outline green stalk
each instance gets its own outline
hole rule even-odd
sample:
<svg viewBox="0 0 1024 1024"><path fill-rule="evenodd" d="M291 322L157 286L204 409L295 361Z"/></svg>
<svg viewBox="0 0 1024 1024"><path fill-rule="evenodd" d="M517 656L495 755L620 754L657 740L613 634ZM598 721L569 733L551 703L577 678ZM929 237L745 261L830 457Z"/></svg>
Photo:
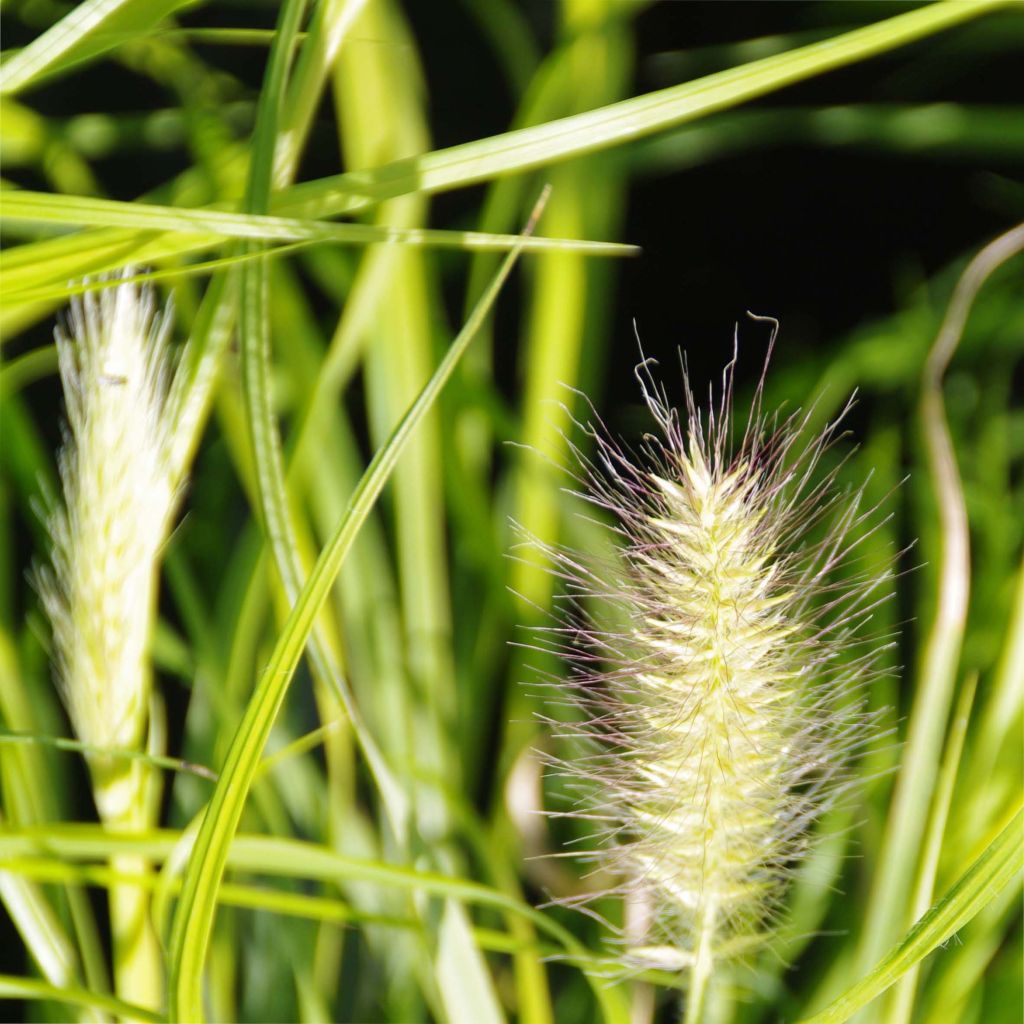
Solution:
<svg viewBox="0 0 1024 1024"><path fill-rule="evenodd" d="M709 900L705 906L700 934L690 974L690 983L686 1000L685 1024L698 1024L702 1021L707 992L713 968L713 953L712 946L715 930L717 911L714 901Z"/></svg>
<svg viewBox="0 0 1024 1024"><path fill-rule="evenodd" d="M117 996L125 1002L152 1009L162 1005L164 987L162 951L150 918L150 897L145 888L135 883L135 879L147 876L152 871L146 858L132 855L118 855L110 859L111 870L127 880L110 886L109 899L115 985ZM104 824L112 831L134 832L147 830L153 823L153 774L146 766L135 760L93 766L93 786L97 804L122 803L123 811L103 816Z"/></svg>

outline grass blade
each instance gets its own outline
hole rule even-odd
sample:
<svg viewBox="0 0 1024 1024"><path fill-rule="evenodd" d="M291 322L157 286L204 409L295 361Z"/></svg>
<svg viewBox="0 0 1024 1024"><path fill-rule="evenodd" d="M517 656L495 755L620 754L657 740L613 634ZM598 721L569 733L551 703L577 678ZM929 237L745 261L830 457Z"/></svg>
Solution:
<svg viewBox="0 0 1024 1024"><path fill-rule="evenodd" d="M61 737L12 731L0 725L0 749L5 745L30 744L38 744L51 747L55 749L84 754L100 755L111 758L135 761L166 770L184 772L212 781L216 781L216 777L209 769L202 766L189 763L177 758L154 754L138 749L118 749L106 747L101 748L82 742Z"/></svg>
<svg viewBox="0 0 1024 1024"><path fill-rule="evenodd" d="M575 115L369 169L346 173L290 187L274 197L274 212L286 217L319 218L360 210L399 195L447 191L625 143L730 108L793 83L886 52L1006 5L1007 0L981 0L970 4L944 0L847 33L679 85ZM95 271L102 256L93 255L101 241L105 252L117 251L122 263L105 262L109 269L139 260L136 252L145 239L127 232L107 230L97 238L96 232L84 232L61 247L63 269L53 268L51 247L39 242L17 247L4 256L4 265L20 269L23 288L38 287ZM160 254L173 255L176 248L166 243ZM179 241L183 251L196 239Z"/></svg>
<svg viewBox="0 0 1024 1024"><path fill-rule="evenodd" d="M996 896L1024 866L1024 809L1020 809L991 843L940 902L935 905L914 926L902 941L885 956L870 973L818 1014L806 1019L804 1024L841 1024L898 980L901 976L966 924Z"/></svg>
<svg viewBox="0 0 1024 1024"><path fill-rule="evenodd" d="M74 948L41 887L9 870L2 870L0 874L0 898L13 924L23 938L25 950L29 953L40 971L52 984L59 985L76 979L77 965Z"/></svg>
<svg viewBox="0 0 1024 1024"><path fill-rule="evenodd" d="M566 250L593 255L619 255L637 251L636 247L618 243L535 237L523 240L521 236L418 228L407 229L369 224L332 223L267 215L253 212L237 213L212 209L189 209L151 204L13 190L4 194L2 216L10 221L67 226L99 226L212 235L211 243L220 238L235 238L274 242L325 241L348 244L400 243L409 245L464 249L471 251L507 251L517 246L525 251Z"/></svg>
<svg viewBox="0 0 1024 1024"><path fill-rule="evenodd" d="M327 846L294 838L243 834L232 837L226 865L243 873L299 880L336 881L342 878L392 888L398 888L506 911L528 918L575 957L588 951L552 918L509 894L477 881L342 854ZM113 833L93 824L56 823L39 826L6 828L0 835L0 858L15 871L24 866L30 876L29 858L39 867L40 857L59 858L65 861L105 861L117 856L136 855L158 863L176 856L182 833L164 828L135 833ZM150 880L139 884L155 884Z"/></svg>
<svg viewBox="0 0 1024 1024"><path fill-rule="evenodd" d="M474 940L470 923L464 910L455 900L446 904L441 922L436 967L439 989L451 1024L501 1024L504 1018L483 958Z"/></svg>
<svg viewBox="0 0 1024 1024"><path fill-rule="evenodd" d="M973 302L985 281L997 268L1024 248L1024 224L990 242L971 262L958 283L941 328L925 365L921 406L922 426L942 529L939 596L935 619L925 644L920 679L914 698L903 765L896 785L879 860L881 866L873 888L859 955L860 967L865 970L909 923L912 919L912 883L937 775L943 735L952 699L967 613L970 578L970 562L967 512L955 450L946 417L942 388L943 377L958 346Z"/></svg>
<svg viewBox="0 0 1024 1024"><path fill-rule="evenodd" d="M27 1000L55 1000L66 1004L114 1013L120 1019L164 1024L166 1018L156 1013L107 995L75 987L56 986L39 980L0 974L0 997Z"/></svg>
<svg viewBox="0 0 1024 1024"><path fill-rule="evenodd" d="M241 267L239 318L242 352L242 371L246 421L255 465L259 509L267 539L290 606L295 606L304 584L304 573L295 531L289 515L281 447L270 396L271 339L270 335L268 265L262 258ZM274 158L286 86L287 65L304 7L304 0L293 1L283 9L277 37L272 48L255 131L249 181L244 203L247 214L267 209L271 192ZM315 627L310 643L310 656L316 677L332 686L344 705L391 814L393 825L400 834L405 805L377 747L363 723L339 666ZM251 241L242 246L242 253L250 256L260 252L259 244Z"/></svg>
<svg viewBox="0 0 1024 1024"><path fill-rule="evenodd" d="M1000 7L1007 0L981 0L972 4L943 0L862 28L689 82L571 116L427 154L422 157L393 162L372 170L353 172L295 186L280 198L277 211L294 216L321 217L364 208L384 199L413 192L439 192L522 171L619 145L739 104L816 75L887 52Z"/></svg>
<svg viewBox="0 0 1024 1024"><path fill-rule="evenodd" d="M170 1016L176 1020L201 1020L201 983L203 966L215 915L217 890L226 866L229 847L242 814L243 807L263 749L320 608L361 525L377 499L410 435L436 398L495 301L520 252L513 250L423 391L394 430L387 444L379 449L352 496L346 513L318 560L288 619L234 738L218 784L205 815L185 877L182 896L175 914L171 943ZM531 231L541 204L525 230Z"/></svg>
<svg viewBox="0 0 1024 1024"><path fill-rule="evenodd" d="M952 804L955 784L960 770L964 744L979 676L974 671L964 682L949 731L943 764L939 776L917 879L913 908L915 918L926 912L933 898L935 882L949 814ZM916 965L905 973L893 995L889 1016L890 1024L910 1024L917 989L918 969Z"/></svg>
<svg viewBox="0 0 1024 1024"><path fill-rule="evenodd" d="M132 38L154 25L179 8L193 4L197 0L87 0L71 9L69 13L26 47L8 58L0 69L0 95L9 95L22 90L41 78L98 55L126 38Z"/></svg>

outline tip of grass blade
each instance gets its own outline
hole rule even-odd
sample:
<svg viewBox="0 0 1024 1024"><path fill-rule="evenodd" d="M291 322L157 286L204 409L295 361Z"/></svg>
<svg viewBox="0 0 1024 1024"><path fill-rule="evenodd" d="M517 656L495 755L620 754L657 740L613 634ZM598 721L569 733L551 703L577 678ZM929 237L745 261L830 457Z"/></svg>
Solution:
<svg viewBox="0 0 1024 1024"><path fill-rule="evenodd" d="M536 226L546 206L552 192L552 186L549 182L544 184L540 194L521 233L522 235L527 237L533 234Z"/></svg>

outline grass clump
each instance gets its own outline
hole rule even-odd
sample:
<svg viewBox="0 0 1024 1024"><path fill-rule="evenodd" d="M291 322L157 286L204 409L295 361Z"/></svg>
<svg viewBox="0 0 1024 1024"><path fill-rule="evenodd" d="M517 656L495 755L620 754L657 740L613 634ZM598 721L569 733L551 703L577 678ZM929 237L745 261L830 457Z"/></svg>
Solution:
<svg viewBox="0 0 1024 1024"><path fill-rule="evenodd" d="M1014 387L1024 331L1012 255L973 291L953 344L928 357L942 311L971 255L1018 220L1024 131L1013 93L1021 9L995 0L923 4L884 12L869 4L736 5L473 1L431 9L405 0L289 0L279 5L93 0L5 5L0 78L0 332L0 893L17 975L0 976L0 994L37 1019L409 1020L650 1023L679 1016L679 990L711 980L688 1012L717 1024L812 1018L1009 1024L1007 990L1021 981L1014 836L1022 721L1021 417ZM651 756L626 763L595 735L621 831L597 879L547 855L593 840L594 822L551 816L565 787L535 751L593 773L533 718L517 628L541 626L565 592L548 565L508 558L517 522L548 552L579 550L610 598L602 699ZM690 429L650 384L651 405L667 433L617 478L600 466L651 426L633 387L629 318L640 315L651 355L667 361L683 342L696 392L729 359L710 340L755 303L786 323L786 342L761 386L747 358L733 371L736 409L807 407L806 421L754 417L748 436L727 444L721 403ZM564 463L574 442L604 482L588 511L532 453ZM894 515L869 521L820 489L833 475ZM871 603L871 634L900 637L898 649L843 646ZM817 443L855 389L861 398L843 421L857 445ZM574 435L584 392L609 431ZM731 775L715 777L695 747L735 758ZM529 239L518 233L547 184L552 197ZM572 694L571 663L533 653ZM721 549L720 581L693 551ZM864 722L895 741L859 747ZM858 557L894 575L858 581ZM77 303L55 345L52 326L70 299ZM598 645L605 621L578 625ZM818 548L830 526L849 540Z"/></svg>

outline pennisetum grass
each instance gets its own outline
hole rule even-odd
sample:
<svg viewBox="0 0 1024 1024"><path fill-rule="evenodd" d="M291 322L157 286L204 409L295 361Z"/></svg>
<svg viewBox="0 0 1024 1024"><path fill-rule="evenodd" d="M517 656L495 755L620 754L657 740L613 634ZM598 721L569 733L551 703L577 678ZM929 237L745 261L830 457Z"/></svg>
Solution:
<svg viewBox="0 0 1024 1024"><path fill-rule="evenodd" d="M168 392L170 313L157 314L153 291L123 281L73 302L65 325L56 331L60 373L67 407L68 428L59 464L64 501L50 512L51 563L38 573L43 603L52 624L59 687L75 734L83 744L113 752L89 758L94 799L101 819L112 830L137 830L153 826L159 801L159 779L145 760L117 757L117 751L161 750L161 713L153 694L149 653L161 548L166 538L178 490L172 458L173 438L165 406ZM162 956L149 919L147 892L130 878L147 870L146 861L130 856L113 857L111 867L129 880L110 886L110 904L116 988L122 998L142 1006L159 1006L162 998Z"/></svg>
<svg viewBox="0 0 1024 1024"><path fill-rule="evenodd" d="M850 761L877 730L863 700L863 687L879 670L881 640L862 636L887 572L857 567L855 550L874 511L861 511L863 490L839 489L836 469L822 470L822 456L837 438L837 422L809 439L806 415L771 416L762 412L763 375L743 434L733 426L733 360L724 371L721 394L702 410L685 379L685 415L672 407L645 360L636 372L658 431L634 455L599 426L590 428L596 454L580 457L582 498L611 515L622 550L622 562L603 564L569 549L546 549L564 580L571 609L560 626L545 628L542 645L563 652L574 671L555 685L554 702L570 705L571 713L546 718L556 733L575 742L572 754L551 760L577 801L567 815L588 821L593 845L581 855L615 881L602 891L567 900L587 905L599 896L619 895L646 917L645 937L637 942L633 925L620 941L625 965L687 971L686 1022L700 1021L716 963L752 949L769 936L789 872L807 848L812 825L851 783Z"/></svg>
<svg viewBox="0 0 1024 1024"><path fill-rule="evenodd" d="M8 4L0 59L0 899L21 942L0 998L32 1002L31 1019L448 1020L648 1024L669 992L689 989L688 1014L716 1023L1017 1024L1020 985L1020 737L1024 734L1020 256L974 296L958 286L961 341L927 350L943 298L985 231L1014 214L1006 166L1022 158L1017 108L1005 87L1023 8L1005 0L941 0L880 13L869 5L763 5L756 22L699 12L716 5L290 0L277 4ZM672 410L647 369L640 372L660 436L633 453L600 434L582 481L606 526L566 520L552 477L511 456L504 440L563 459L573 412L545 408L561 386L604 390L614 410L632 388L608 377L613 313L644 287L700 318L727 300L732 280L754 280L805 312L804 344L774 367L747 430L740 403L737 428L728 398ZM558 684L571 709L549 713L587 749L567 767L578 820L556 822L557 832L591 843L589 888L612 890L587 908L620 924L610 956L595 946L589 919L528 904L534 886L565 899L580 883L526 855L546 849L522 660L504 645L529 605L548 609L561 585L541 565L509 563L506 521L561 552L571 613L541 644L573 650L575 678ZM554 185L544 233L575 241L531 243L522 289L509 291L415 432L403 416L448 345L450 304L466 281L466 315L491 286L497 256L451 228L514 232L541 178ZM48 377L59 369L57 349L33 330L72 294L91 289L72 313L59 344L69 399L64 498L51 514L52 540L31 515L53 493ZM864 493L838 493L833 401L856 386L866 396L857 465L874 467ZM170 371L155 301L98 273L146 264L172 282L187 358ZM61 718L22 574L37 549L71 736ZM912 535L923 565L862 630L874 597L870 564L884 566ZM868 688L878 720L861 711L859 689L894 658L864 633L911 620L899 658L916 669ZM186 467L201 450L189 529L177 540L170 572L159 560ZM187 843L185 823L202 814L163 958L146 919L164 920ZM596 242L643 242L641 268L582 261ZM182 683L165 752L153 670ZM179 776L156 818L156 771L208 766L222 786ZM876 505L907 471L891 520L853 550ZM83 752L102 822L75 821ZM808 418L770 416L777 395L820 395ZM728 963L770 938L754 986ZM855 757L868 738L897 730L906 747ZM969 595L947 571L970 538ZM672 251L683 275L672 290L653 285ZM839 202L808 219L807 182ZM766 277L763 238L789 233ZM977 673L976 712L950 723ZM818 820L857 777L874 782Z"/></svg>

